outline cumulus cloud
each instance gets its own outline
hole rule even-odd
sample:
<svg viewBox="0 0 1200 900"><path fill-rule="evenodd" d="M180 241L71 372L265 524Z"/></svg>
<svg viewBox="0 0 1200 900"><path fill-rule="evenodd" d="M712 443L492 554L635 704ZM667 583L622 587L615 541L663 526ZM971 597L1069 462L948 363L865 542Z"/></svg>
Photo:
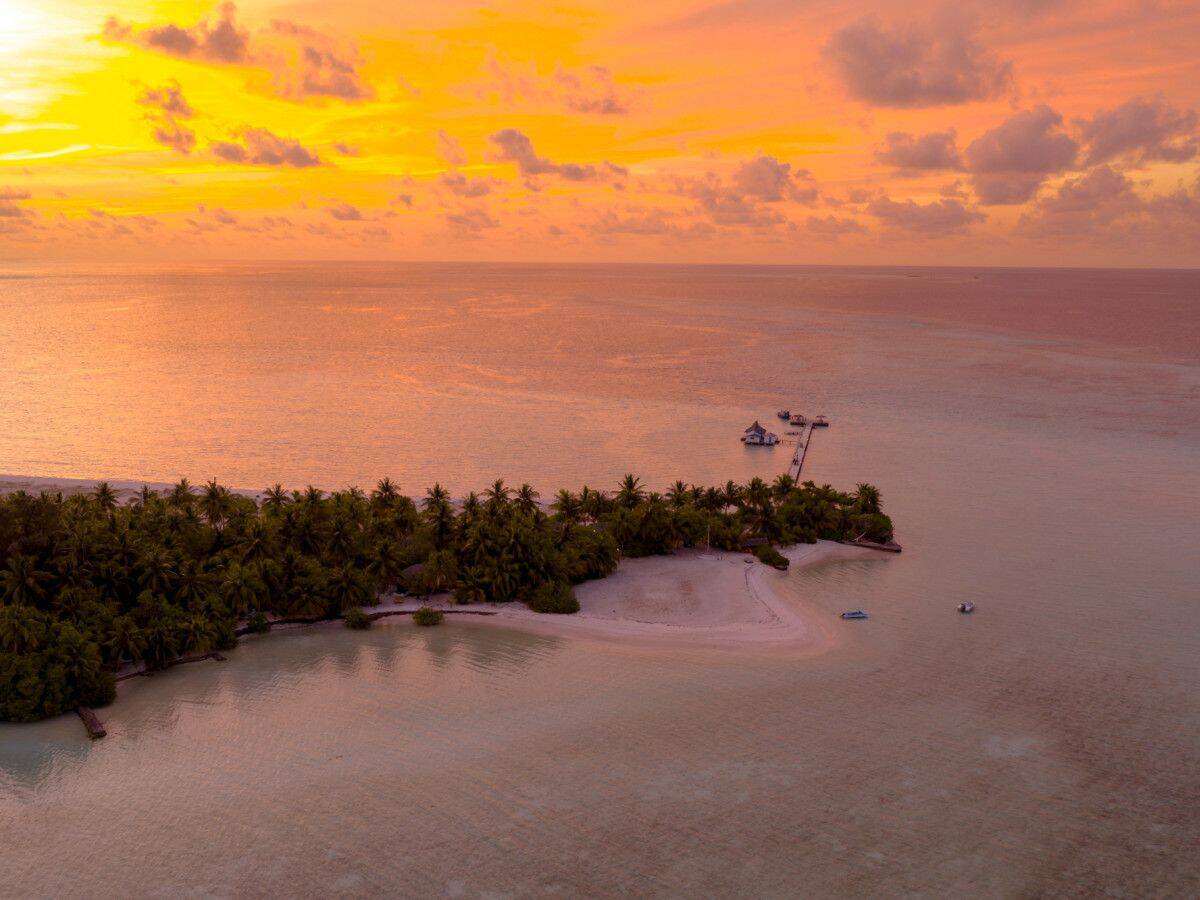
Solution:
<svg viewBox="0 0 1200 900"><path fill-rule="evenodd" d="M1044 103L1034 108L1017 113L970 144L966 151L967 167L972 176L972 186L980 202L987 205L1020 204L1032 198L1049 175L1063 171L1072 165L1078 152L1078 144L1062 130L1062 116Z"/></svg>
<svg viewBox="0 0 1200 900"><path fill-rule="evenodd" d="M1041 198L1018 222L1018 231L1033 236L1087 242L1103 239L1118 241L1147 241L1177 247L1200 240L1200 180L1190 188L1181 186L1173 192L1145 197L1139 194L1128 176L1107 165L1102 165L1063 182L1057 190Z"/></svg>
<svg viewBox="0 0 1200 900"><path fill-rule="evenodd" d="M472 207L460 211L449 213L445 216L445 220L453 233L463 237L477 237L482 231L499 227L500 223L489 214L485 209L478 207Z"/></svg>
<svg viewBox="0 0 1200 900"><path fill-rule="evenodd" d="M1160 97L1135 97L1115 108L1098 112L1092 119L1079 121L1081 137L1087 148L1085 161L1089 166L1124 157L1140 164L1153 161L1186 162L1200 154L1200 137L1197 133L1197 113L1193 110L1184 111L1172 107Z"/></svg>
<svg viewBox="0 0 1200 900"><path fill-rule="evenodd" d="M371 97L375 94L359 72L360 60L354 47L342 47L332 38L312 28L287 20L272 20L270 27L271 35L287 40L281 51L286 57L290 57L288 65L273 64L280 93L298 97L327 97L356 102ZM269 62L270 56L264 51L263 55Z"/></svg>
<svg viewBox="0 0 1200 900"><path fill-rule="evenodd" d="M361 211L356 207L348 203L342 202L327 208L327 211L332 218L339 221L361 221L364 217Z"/></svg>
<svg viewBox="0 0 1200 900"><path fill-rule="evenodd" d="M237 26L235 4L225 3L218 7L215 25L204 19L192 26L184 27L171 23L139 29L110 16L104 25L104 36L111 41L131 42L174 56L199 59L221 63L242 63L248 57L248 33Z"/></svg>
<svg viewBox="0 0 1200 900"><path fill-rule="evenodd" d="M555 175L569 181L583 181L624 174L625 170L607 163L599 166L554 162L537 154L530 138L519 130L510 128L492 134L489 139L497 149L496 158L500 161L515 163L522 176Z"/></svg>
<svg viewBox="0 0 1200 900"><path fill-rule="evenodd" d="M551 76L541 75L532 63L523 64L501 59L492 54L484 65L486 77L483 83L477 86L475 92L478 97L508 104L520 102L546 103L558 105L574 112L601 115L623 115L629 112L630 96L616 82L611 71L603 66L593 65L570 69L559 64Z"/></svg>
<svg viewBox="0 0 1200 900"><path fill-rule="evenodd" d="M809 204L817 200L818 190L811 173L804 169L793 169L791 165L768 155L760 155L738 164L727 181L711 171L699 178L677 178L674 182L674 192L698 201L701 209L714 224L763 228L783 224L788 220L776 206L784 201Z"/></svg>
<svg viewBox="0 0 1200 900"><path fill-rule="evenodd" d="M602 212L590 230L605 234L662 235L670 233L673 228L664 210L657 209L635 210L624 216L612 210L606 210Z"/></svg>
<svg viewBox="0 0 1200 900"><path fill-rule="evenodd" d="M762 154L739 165L732 174L732 186L744 195L765 202L778 202L786 199L806 203L812 203L817 197L816 181L807 169L793 169L791 164L780 161L772 156Z"/></svg>
<svg viewBox="0 0 1200 900"><path fill-rule="evenodd" d="M874 154L878 162L895 167L903 173L914 174L929 171L957 170L962 168L962 162L956 143L956 132L951 129L944 132L933 132L918 136L904 132L892 132L887 135L883 144L875 149Z"/></svg>
<svg viewBox="0 0 1200 900"><path fill-rule="evenodd" d="M454 194L465 197L474 198L485 196L491 192L493 184L490 180L482 178L470 178L457 171L442 173L438 180L439 185Z"/></svg>
<svg viewBox="0 0 1200 900"><path fill-rule="evenodd" d="M851 218L829 215L822 217L813 215L808 217L805 223L807 232L814 237L827 240L835 240L843 235L865 233L867 229L858 221Z"/></svg>
<svg viewBox="0 0 1200 900"><path fill-rule="evenodd" d="M28 191L11 187L0 187L0 219L11 220L26 219L32 216L31 212L19 206L19 202L31 199L31 195Z"/></svg>
<svg viewBox="0 0 1200 900"><path fill-rule="evenodd" d="M910 108L958 104L997 97L1011 90L1012 64L1001 61L978 44L964 28L944 23L939 27L886 30L875 22L864 20L845 27L833 33L823 49L823 54L850 94L857 99L880 106Z"/></svg>
<svg viewBox="0 0 1200 900"><path fill-rule="evenodd" d="M374 93L359 71L360 61L356 50L315 29L288 20L273 20L267 28L252 32L238 24L235 4L225 3L218 7L214 15L190 26L171 23L138 27L113 17L106 21L102 36L113 42L128 43L172 56L216 64L236 64L264 68L271 71L276 94L289 99L333 98L352 102L372 97Z"/></svg>
<svg viewBox="0 0 1200 900"><path fill-rule="evenodd" d="M965 206L962 202L952 199L944 199L926 204L921 204L911 200L900 202L881 196L868 204L866 211L890 229L931 237L947 236L966 232L972 224L986 220L986 216Z"/></svg>
<svg viewBox="0 0 1200 900"><path fill-rule="evenodd" d="M189 154L196 144L196 135L193 130L180 123L180 119L186 120L193 117L194 111L184 96L178 82L171 81L159 88L144 87L136 102L149 110L145 118L153 125L153 134L156 141L183 154Z"/></svg>
<svg viewBox="0 0 1200 900"><path fill-rule="evenodd" d="M240 133L239 140L230 142L212 142L211 149L216 156L235 163L271 166L287 166L299 168L317 166L322 162L317 155L294 139L280 137L263 128L245 128Z"/></svg>
<svg viewBox="0 0 1200 900"><path fill-rule="evenodd" d="M468 158L459 141L444 130L439 129L437 133L437 151L439 156L449 164L456 166L466 164Z"/></svg>
<svg viewBox="0 0 1200 900"><path fill-rule="evenodd" d="M194 115L194 111L182 93L181 87L177 81L173 80L158 88L145 87L139 96L137 102L141 105L156 109L166 114L180 118L188 119Z"/></svg>
<svg viewBox="0 0 1200 900"><path fill-rule="evenodd" d="M563 101L569 109L578 112L605 115L623 115L629 112L628 100L620 92L609 69L599 66L588 66L581 69L570 70L559 66L555 70L554 80L559 85Z"/></svg>

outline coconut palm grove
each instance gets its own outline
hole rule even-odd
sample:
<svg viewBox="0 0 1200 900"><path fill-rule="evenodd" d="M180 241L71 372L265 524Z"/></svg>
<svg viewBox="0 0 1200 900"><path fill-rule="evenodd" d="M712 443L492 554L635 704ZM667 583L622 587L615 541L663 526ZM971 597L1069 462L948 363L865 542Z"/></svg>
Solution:
<svg viewBox="0 0 1200 900"><path fill-rule="evenodd" d="M678 482L665 494L646 491L638 478L629 474L613 493L589 488L559 491L547 508L528 483L513 491L500 480L481 495L472 492L457 502L436 483L417 503L386 478L368 495L356 488L327 494L316 488L290 492L277 485L254 499L213 482L196 491L185 479L166 492L146 490L124 504L110 484L100 483L91 494L16 493L0 499L0 650L0 720L27 721L56 715L80 705L104 705L115 698L115 677L124 668L162 669L187 656L232 648L241 634L265 631L281 619L315 621L346 617L395 590L427 595L451 590L457 604L524 602L539 613L571 613L580 609L570 586L611 574L620 558L668 554L680 547L753 548L763 562L787 564L772 545L856 537L887 542L893 533L876 488L862 483L853 494L781 476L771 485L756 477L745 485L700 488Z"/></svg>

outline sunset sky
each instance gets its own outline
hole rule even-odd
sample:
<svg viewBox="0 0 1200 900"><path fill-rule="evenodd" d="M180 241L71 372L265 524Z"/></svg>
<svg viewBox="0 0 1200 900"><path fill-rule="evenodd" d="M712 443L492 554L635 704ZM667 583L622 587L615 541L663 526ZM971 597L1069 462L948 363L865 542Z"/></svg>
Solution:
<svg viewBox="0 0 1200 900"><path fill-rule="evenodd" d="M412 259L1200 266L1200 2L1033 0L885 3L784 0L549 2L244 2L220 5L122 0L0 0L0 259Z"/></svg>

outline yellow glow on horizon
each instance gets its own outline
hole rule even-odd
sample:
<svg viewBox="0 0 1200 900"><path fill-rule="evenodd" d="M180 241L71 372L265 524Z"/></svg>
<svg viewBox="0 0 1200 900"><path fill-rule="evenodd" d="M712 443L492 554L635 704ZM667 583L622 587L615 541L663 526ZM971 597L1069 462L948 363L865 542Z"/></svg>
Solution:
<svg viewBox="0 0 1200 900"><path fill-rule="evenodd" d="M1051 245L1019 230L1037 212L1035 194L1018 205L982 205L963 162L904 171L883 161L879 150L889 135L954 132L955 153L1020 110L1045 102L1063 116L1062 130L1080 142L1080 121L1136 97L1157 97L1182 116L1200 106L1200 56L1186 36L1200 31L1200 11L1173 4L1139 12L1132 0L1110 0L1101 11L1058 7L971 34L982 50L1012 64L1015 89L961 102L879 104L851 96L822 49L838 30L869 19L887 28L941 27L936 0L923 0L903 18L882 2L837 12L776 4L718 4L710 0L556 6L533 0L504 0L484 7L467 2L386 12L369 0L300 3L242 0L230 14L215 0L0 0L0 188L13 195L0 218L0 259L7 253L205 255L596 258L862 262L921 257L932 261L1053 260ZM1115 160L1143 198L1192 189L1198 161ZM1046 172L1040 196L1050 196L1089 168L1080 162ZM1126 215L1185 215L1183 200ZM516 132L528 143L504 151L495 136ZM135 240L119 225L119 216L144 223ZM750 161L765 159L769 171L739 175ZM118 219L95 222L92 210L106 210ZM167 111L169 89L183 99ZM1147 243L1116 240L1121 251ZM783 177L784 188L760 180Z"/></svg>

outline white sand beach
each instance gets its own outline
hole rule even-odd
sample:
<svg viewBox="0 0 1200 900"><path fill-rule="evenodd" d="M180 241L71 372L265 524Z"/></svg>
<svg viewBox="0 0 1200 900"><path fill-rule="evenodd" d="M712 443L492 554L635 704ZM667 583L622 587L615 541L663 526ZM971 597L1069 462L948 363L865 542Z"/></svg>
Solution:
<svg viewBox="0 0 1200 900"><path fill-rule="evenodd" d="M471 621L532 630L540 633L620 642L701 646L708 648L769 647L804 653L822 652L832 646L833 634L819 614L780 592L781 583L802 568L832 559L874 557L872 551L823 540L813 545L798 545L782 550L792 564L787 572L774 571L747 554L715 551L682 550L670 556L625 559L611 576L575 587L581 610L573 615L537 614L520 603L455 606L449 594L436 595L427 602L407 597L393 597L366 612L403 611L427 605L448 610L478 610L495 615L471 617ZM395 624L412 627L407 617L381 618L377 625Z"/></svg>

